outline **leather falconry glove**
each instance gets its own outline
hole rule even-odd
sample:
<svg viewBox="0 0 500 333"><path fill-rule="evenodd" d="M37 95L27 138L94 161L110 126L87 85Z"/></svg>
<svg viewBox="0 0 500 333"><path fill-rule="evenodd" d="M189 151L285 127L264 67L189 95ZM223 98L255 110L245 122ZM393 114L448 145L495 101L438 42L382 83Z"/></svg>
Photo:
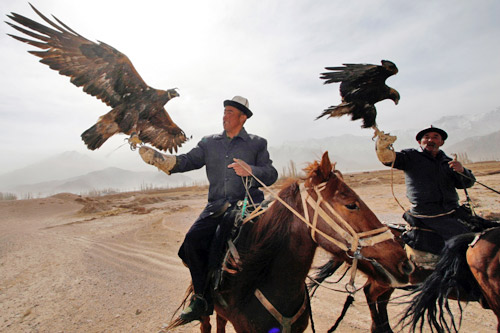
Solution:
<svg viewBox="0 0 500 333"><path fill-rule="evenodd" d="M159 152L153 149L148 147L142 146L139 150L139 154L144 161L149 164L155 166L160 170L170 175L170 172L174 167L176 163L176 156L172 155L166 155Z"/></svg>
<svg viewBox="0 0 500 333"><path fill-rule="evenodd" d="M395 153L392 144L396 141L397 137L395 136L391 136L388 132L387 134L380 130L377 134L376 146L375 146L378 159L385 165L391 165L395 159L396 154Z"/></svg>

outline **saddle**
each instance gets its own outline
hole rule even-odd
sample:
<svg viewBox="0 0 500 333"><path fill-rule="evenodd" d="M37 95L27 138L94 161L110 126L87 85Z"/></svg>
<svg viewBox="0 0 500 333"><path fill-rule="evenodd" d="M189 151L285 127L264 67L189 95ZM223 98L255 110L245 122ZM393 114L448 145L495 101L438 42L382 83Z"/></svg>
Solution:
<svg viewBox="0 0 500 333"><path fill-rule="evenodd" d="M239 262L240 258L236 246L245 228L250 228L268 208L271 202L270 200L266 200L257 206L251 205L246 206L243 201L238 201L238 203L228 208L224 213L223 220L217 229L215 237L211 246L209 263L210 277L210 286L213 291L217 291L223 282L225 275L229 274L234 275L239 269Z"/></svg>
<svg viewBox="0 0 500 333"><path fill-rule="evenodd" d="M405 244L405 248L408 254L408 258L416 265L426 269L434 269L436 264L440 257L440 253L443 248L445 242L441 235L435 231L422 226L419 221L410 214L405 213L404 218L409 224L401 234L401 238ZM500 226L498 222L485 219L475 214L469 203L465 203L454 210L450 215L466 227L471 232L481 232L487 229Z"/></svg>
<svg viewBox="0 0 500 333"><path fill-rule="evenodd" d="M465 203L457 208L455 212L457 219L467 226L472 232L482 232L489 228L500 227L500 223L497 221L488 220L477 215L472 208L469 203Z"/></svg>
<svg viewBox="0 0 500 333"><path fill-rule="evenodd" d="M407 254L408 259L415 265L424 269L433 270L440 257L438 254L440 252L431 248L431 252L426 249L422 249L422 239L436 238L438 243L440 242L444 243L443 239L433 231L410 226L411 225L393 224L389 223L388 227L400 233L400 237L403 244L402 244Z"/></svg>

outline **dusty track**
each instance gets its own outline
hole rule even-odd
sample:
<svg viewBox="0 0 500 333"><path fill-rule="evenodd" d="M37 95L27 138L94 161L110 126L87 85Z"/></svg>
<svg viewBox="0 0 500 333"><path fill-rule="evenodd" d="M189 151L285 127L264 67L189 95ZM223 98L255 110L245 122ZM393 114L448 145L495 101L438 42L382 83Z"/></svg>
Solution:
<svg viewBox="0 0 500 333"><path fill-rule="evenodd" d="M185 233L205 204L206 188L188 188L175 190L118 194L95 198L85 198L70 194L60 194L49 198L0 202L0 332L159 332L178 306L189 283L189 273L177 257L177 251ZM345 175L346 180L384 222L401 222L401 210L392 197L390 186L390 171ZM346 294L320 289L312 302L316 332L326 332L341 311ZM470 304L465 308L462 332L496 332L496 319L490 310L483 310L478 304ZM363 294L356 293L356 300L339 328L339 332L368 332L370 324L369 314ZM477 184L470 192L481 213L491 215L500 211L500 196L492 194ZM495 188L500 188L500 162L470 165L479 180ZM394 192L406 207L401 172L394 173ZM404 299L397 299L390 306L393 327L404 306L399 303ZM196 323L177 330L179 332L199 332ZM316 264L324 262L327 257L324 252L318 251ZM364 279L359 277L356 285L361 286ZM342 283L335 288L344 288Z"/></svg>

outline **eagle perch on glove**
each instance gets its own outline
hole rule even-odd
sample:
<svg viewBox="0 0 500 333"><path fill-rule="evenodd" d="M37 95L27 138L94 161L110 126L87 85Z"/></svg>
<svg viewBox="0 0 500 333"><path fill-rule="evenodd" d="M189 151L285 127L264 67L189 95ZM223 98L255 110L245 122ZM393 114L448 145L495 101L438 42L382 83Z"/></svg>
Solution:
<svg viewBox="0 0 500 333"><path fill-rule="evenodd" d="M161 150L176 151L187 139L185 134L172 120L163 106L171 99L180 95L175 89L163 90L157 90L147 85L138 73L127 56L110 46L102 42L95 43L85 38L70 28L54 16L53 17L59 24L54 23L30 4L33 10L46 22L55 29L46 26L16 13L11 13L8 17L20 25L5 22L18 31L35 40L8 34L15 39L46 51L27 51L41 58L40 62L59 72L59 74L70 77L73 84L84 89L83 91L99 99L113 109L100 118L97 123L82 133L81 137L89 149L94 150L100 147L109 138L117 133L123 133L131 136L129 142L134 149L138 143L148 143ZM32 30L27 30L23 26Z"/></svg>
<svg viewBox="0 0 500 333"><path fill-rule="evenodd" d="M342 99L342 103L336 106L331 106L324 111L317 119L327 115L330 117L340 117L349 113L352 120L363 119L362 128L374 128L377 134L378 130L376 120L377 111L374 105L378 102L387 99L392 99L397 106L400 98L399 92L385 84L385 80L399 71L393 62L386 60L381 60L382 65L362 64L343 64L343 67L325 67L329 72L321 73L320 79L325 80L324 84L340 82L340 94Z"/></svg>

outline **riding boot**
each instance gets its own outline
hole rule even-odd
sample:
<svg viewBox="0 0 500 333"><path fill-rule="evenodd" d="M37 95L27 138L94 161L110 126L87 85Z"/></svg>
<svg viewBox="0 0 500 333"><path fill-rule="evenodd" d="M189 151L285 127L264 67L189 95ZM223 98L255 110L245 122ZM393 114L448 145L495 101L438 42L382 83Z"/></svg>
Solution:
<svg viewBox="0 0 500 333"><path fill-rule="evenodd" d="M196 320L200 320L202 316L207 316L213 314L213 304L209 304L205 298L200 294L195 294L191 299L189 306L183 310L180 316L181 319L187 322L190 322Z"/></svg>

